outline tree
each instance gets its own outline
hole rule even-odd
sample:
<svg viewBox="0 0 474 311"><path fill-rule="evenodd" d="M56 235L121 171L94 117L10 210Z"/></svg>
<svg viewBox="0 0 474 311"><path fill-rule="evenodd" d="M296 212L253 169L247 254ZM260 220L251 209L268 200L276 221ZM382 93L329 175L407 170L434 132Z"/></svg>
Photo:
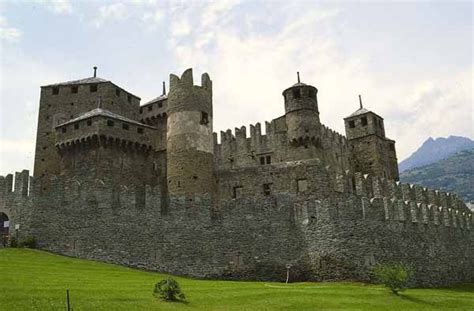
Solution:
<svg viewBox="0 0 474 311"><path fill-rule="evenodd" d="M393 264L383 264L379 265L374 268L374 272L378 280L392 291L396 295L407 288L408 282L412 275L412 270L404 264L400 263Z"/></svg>
<svg viewBox="0 0 474 311"><path fill-rule="evenodd" d="M158 297L166 301L185 301L186 299L184 294L181 290L178 282L173 279L168 277L168 278L159 282L155 284L154 296Z"/></svg>

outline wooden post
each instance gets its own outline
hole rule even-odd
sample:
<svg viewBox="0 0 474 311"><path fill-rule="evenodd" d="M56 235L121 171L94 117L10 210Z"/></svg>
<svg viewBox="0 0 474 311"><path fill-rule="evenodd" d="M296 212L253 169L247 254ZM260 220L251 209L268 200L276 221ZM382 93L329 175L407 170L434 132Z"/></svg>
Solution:
<svg viewBox="0 0 474 311"><path fill-rule="evenodd" d="M67 311L71 311L70 304L70 302L69 289L66 290L67 306Z"/></svg>

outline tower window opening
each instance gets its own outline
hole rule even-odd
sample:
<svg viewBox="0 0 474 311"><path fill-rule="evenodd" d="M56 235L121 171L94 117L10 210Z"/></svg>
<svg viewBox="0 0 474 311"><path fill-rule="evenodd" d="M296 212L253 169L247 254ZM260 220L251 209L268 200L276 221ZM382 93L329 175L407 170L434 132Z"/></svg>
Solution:
<svg viewBox="0 0 474 311"><path fill-rule="evenodd" d="M107 120L107 126L112 127L114 126L114 121L110 120Z"/></svg>
<svg viewBox="0 0 474 311"><path fill-rule="evenodd" d="M67 128L66 127L62 127L62 133L66 133L67 132Z"/></svg>
<svg viewBox="0 0 474 311"><path fill-rule="evenodd" d="M130 104L132 101L132 96L130 95L128 95L127 99Z"/></svg>
<svg viewBox="0 0 474 311"><path fill-rule="evenodd" d="M116 96L120 97L121 91L119 88L116 88L116 92L115 90Z"/></svg>
<svg viewBox="0 0 474 311"><path fill-rule="evenodd" d="M236 199L237 198L241 198L242 196L242 186L236 186L234 187L233 188L233 193L232 198Z"/></svg>
<svg viewBox="0 0 474 311"><path fill-rule="evenodd" d="M293 96L293 98L297 99L301 98L301 93L299 88L296 88L292 90Z"/></svg>
<svg viewBox="0 0 474 311"><path fill-rule="evenodd" d="M140 110L140 114L144 113L143 112L143 108L141 106Z"/></svg>
<svg viewBox="0 0 474 311"><path fill-rule="evenodd" d="M59 93L59 87L53 87L52 90L52 94L54 95L58 95Z"/></svg>
<svg viewBox="0 0 474 311"><path fill-rule="evenodd" d="M362 126L367 126L368 122L367 121L367 117L363 117L362 116L361 121Z"/></svg>
<svg viewBox="0 0 474 311"><path fill-rule="evenodd" d="M71 93L75 94L78 93L78 86L72 86L71 89Z"/></svg>
<svg viewBox="0 0 474 311"><path fill-rule="evenodd" d="M390 145L390 150L394 151L395 149L395 148L394 144L390 144L389 147Z"/></svg>
<svg viewBox="0 0 474 311"><path fill-rule="evenodd" d="M87 126L91 126L92 125L92 121L91 120L87 120Z"/></svg>
<svg viewBox="0 0 474 311"><path fill-rule="evenodd" d="M271 193L271 185L273 184L269 183L265 183L264 185L263 183L263 191L264 195L270 195Z"/></svg>
<svg viewBox="0 0 474 311"><path fill-rule="evenodd" d="M162 108L163 104L164 103L160 102L158 104L158 108Z"/></svg>
<svg viewBox="0 0 474 311"><path fill-rule="evenodd" d="M127 130L129 130L129 125L125 123L122 124L122 129Z"/></svg>
<svg viewBox="0 0 474 311"><path fill-rule="evenodd" d="M313 99L317 98L316 97L316 93L315 90L310 88L309 91L309 97Z"/></svg>
<svg viewBox="0 0 474 311"><path fill-rule="evenodd" d="M354 128L355 127L355 123L352 119L352 121L349 121L349 128Z"/></svg>
<svg viewBox="0 0 474 311"><path fill-rule="evenodd" d="M148 111L152 111L153 107L153 105L149 105L148 107Z"/></svg>
<svg viewBox="0 0 474 311"><path fill-rule="evenodd" d="M144 131L143 128L137 128L137 133L139 134L143 134Z"/></svg>
<svg viewBox="0 0 474 311"><path fill-rule="evenodd" d="M271 164L271 156L266 156L266 164Z"/></svg>
<svg viewBox="0 0 474 311"><path fill-rule="evenodd" d="M260 157L260 165L265 165L265 157Z"/></svg>
<svg viewBox="0 0 474 311"><path fill-rule="evenodd" d="M91 84L90 87L90 92L97 92L98 88L98 85L96 84Z"/></svg>
<svg viewBox="0 0 474 311"><path fill-rule="evenodd" d="M74 125L74 129L79 129L79 124L77 123L75 124Z"/></svg>
<svg viewBox="0 0 474 311"><path fill-rule="evenodd" d="M201 121L200 123L204 125L206 125L210 122L209 121L208 113L203 111L201 113Z"/></svg>

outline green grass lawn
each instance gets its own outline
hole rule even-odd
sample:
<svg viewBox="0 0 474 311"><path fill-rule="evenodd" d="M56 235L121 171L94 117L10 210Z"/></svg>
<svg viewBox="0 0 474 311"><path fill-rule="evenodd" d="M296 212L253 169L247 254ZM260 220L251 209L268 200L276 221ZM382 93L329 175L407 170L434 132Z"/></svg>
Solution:
<svg viewBox="0 0 474 311"><path fill-rule="evenodd" d="M289 284L265 282L243 282L198 280L176 277L189 301L187 304L162 302L152 296L154 284L166 275L141 271L108 264L59 256L37 250L17 249L0 249L0 310L65 310L66 289L70 289L73 311L86 310L172 310L180 309L223 310L322 310L341 309L364 310L444 310L448 309L465 310L474 310L474 284L442 289L410 289L399 296L395 296L382 286L357 283L297 283Z"/></svg>

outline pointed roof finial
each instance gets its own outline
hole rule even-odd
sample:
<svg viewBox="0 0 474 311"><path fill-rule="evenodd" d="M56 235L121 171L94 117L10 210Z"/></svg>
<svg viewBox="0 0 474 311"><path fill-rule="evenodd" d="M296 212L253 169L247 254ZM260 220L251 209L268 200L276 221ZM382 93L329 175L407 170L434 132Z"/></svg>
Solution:
<svg viewBox="0 0 474 311"><path fill-rule="evenodd" d="M166 93L165 81L163 81L162 86L163 84L162 89L162 95L165 95Z"/></svg>
<svg viewBox="0 0 474 311"><path fill-rule="evenodd" d="M97 70L97 66L95 66L93 67L94 73L93 77L95 78L96 76Z"/></svg>
<svg viewBox="0 0 474 311"><path fill-rule="evenodd" d="M361 96L362 95L358 95L359 97L360 110L361 108L362 110L363 106Z"/></svg>
<svg viewBox="0 0 474 311"><path fill-rule="evenodd" d="M102 108L102 97L100 96L98 96L98 108Z"/></svg>
<svg viewBox="0 0 474 311"><path fill-rule="evenodd" d="M297 82L300 83L300 75L298 70L297 75Z"/></svg>

